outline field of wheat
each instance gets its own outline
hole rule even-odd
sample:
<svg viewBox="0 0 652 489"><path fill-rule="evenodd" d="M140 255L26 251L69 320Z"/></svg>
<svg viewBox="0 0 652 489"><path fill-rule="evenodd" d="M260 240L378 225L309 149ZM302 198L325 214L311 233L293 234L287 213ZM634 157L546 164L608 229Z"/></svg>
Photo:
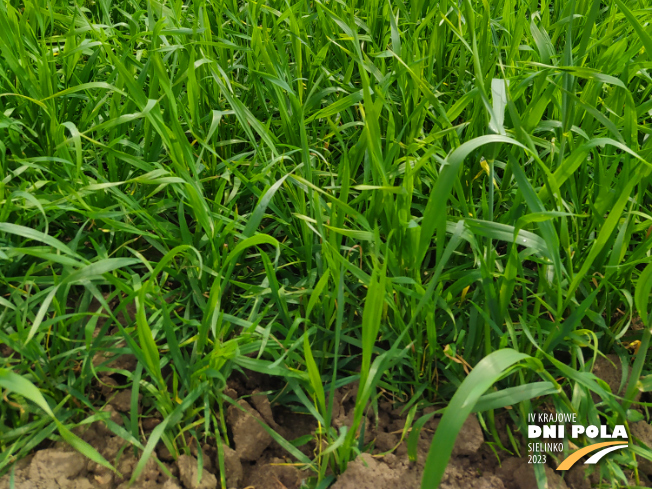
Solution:
<svg viewBox="0 0 652 489"><path fill-rule="evenodd" d="M484 452L459 452L459 437L476 428L498 479L505 458L527 458L527 415L540 411L575 415L587 425L626 426L629 445L571 480L551 472L565 455L593 440L564 440L564 453L544 453L546 463L528 465L533 487L649 487L652 474L650 295L652 289L652 4L648 0L0 0L0 488L88 487L36 484L36 467L47 455L90 458L82 475L92 488L345 488L353 463L359 474L389 470L391 456L417 465L370 487L510 487L482 479L455 483L445 468L462 455L473 467Z"/></svg>

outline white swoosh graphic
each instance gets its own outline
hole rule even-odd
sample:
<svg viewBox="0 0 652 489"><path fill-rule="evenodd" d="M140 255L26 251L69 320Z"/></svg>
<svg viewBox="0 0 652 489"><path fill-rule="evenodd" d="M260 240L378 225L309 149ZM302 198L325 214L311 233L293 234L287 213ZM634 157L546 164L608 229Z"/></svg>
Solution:
<svg viewBox="0 0 652 489"><path fill-rule="evenodd" d="M609 453L616 450L623 448L628 447L628 445L617 445L615 446L611 446L603 449L597 452L584 462L586 464L596 464L602 458Z"/></svg>

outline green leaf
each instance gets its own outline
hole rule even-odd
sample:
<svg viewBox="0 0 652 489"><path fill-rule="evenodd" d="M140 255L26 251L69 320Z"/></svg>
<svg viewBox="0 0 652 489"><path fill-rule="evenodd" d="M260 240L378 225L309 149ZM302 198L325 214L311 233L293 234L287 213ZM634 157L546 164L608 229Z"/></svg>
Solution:
<svg viewBox="0 0 652 489"><path fill-rule="evenodd" d="M511 349L501 349L493 352L481 360L459 387L448 405L435 433L426 461L421 484L422 489L428 489L438 487L449 461L456 438L466 419L472 412L481 396L499 379L503 376L506 370L530 356Z"/></svg>
<svg viewBox="0 0 652 489"><path fill-rule="evenodd" d="M316 398L318 408L322 414L323 417L326 412L325 394L322 381L317 364L314 359L310 345L308 334L304 334L304 354L311 386Z"/></svg>
<svg viewBox="0 0 652 489"><path fill-rule="evenodd" d="M473 412L481 412L515 405L523 401L539 397L558 393L558 388L551 382L535 382L508 388L482 395L474 407Z"/></svg>
<svg viewBox="0 0 652 489"><path fill-rule="evenodd" d="M639 277L635 290L635 304L639 315L643 322L648 328L652 326L650 322L650 315L648 311L648 305L652 290L652 264L648 264Z"/></svg>
<svg viewBox="0 0 652 489"><path fill-rule="evenodd" d="M112 465L108 462L92 447L67 429L56 417L43 396L36 386L31 382L23 377L8 370L0 368L0 387L4 388L32 401L40 407L55 423L59 432L64 440L83 455L95 462L111 470L115 470Z"/></svg>

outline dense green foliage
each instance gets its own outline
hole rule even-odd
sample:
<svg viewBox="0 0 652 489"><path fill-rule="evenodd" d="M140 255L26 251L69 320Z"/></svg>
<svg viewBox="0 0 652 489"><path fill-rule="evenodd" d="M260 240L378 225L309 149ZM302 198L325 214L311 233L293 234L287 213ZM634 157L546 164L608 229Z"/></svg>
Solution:
<svg viewBox="0 0 652 489"><path fill-rule="evenodd" d="M624 422L636 393L652 388L645 376L649 334L631 326L639 314L647 325L651 249L650 178L652 97L650 5L644 0L605 2L585 0L341 1L87 1L83 3L1 0L0 21L0 341L15 352L0 359L0 385L8 402L0 404L0 471L48 437L62 436L91 454L67 429L97 409L86 393L106 364L94 367L92 357L100 351L136 353L140 367L124 374L168 422L148 440L139 440L135 406L126 433L148 455L160 437L175 452L188 450L180 434L187 429L224 437L222 390L232 369L246 368L281 377L287 384L277 401L314 414L331 449L311 461L286 444L322 480L329 465L337 474L355 454L365 406L380 395L413 410L432 403L443 409L474 365L496 349L518 360L517 366L486 373L502 394L479 400L488 437L498 443L492 410L509 404L513 426L523 426L532 399L545 394L560 412L573 412L595 424ZM597 354L616 352L628 367L632 342L642 341L619 398L589 373ZM340 434L330 425L334 388L360 379L354 426ZM635 466L631 449L613 457L601 470L626 480L618 464ZM640 447L636 456L652 457Z"/></svg>

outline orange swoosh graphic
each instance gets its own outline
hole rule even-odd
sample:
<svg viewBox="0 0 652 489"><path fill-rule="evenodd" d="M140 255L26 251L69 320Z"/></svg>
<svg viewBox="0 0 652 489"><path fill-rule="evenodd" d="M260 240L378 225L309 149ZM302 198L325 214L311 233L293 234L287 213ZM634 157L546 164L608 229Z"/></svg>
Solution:
<svg viewBox="0 0 652 489"><path fill-rule="evenodd" d="M615 445L623 445L628 444L628 441L614 441L612 442L606 442L594 444L588 446L583 448L576 451L570 455L558 466L556 470L567 470L571 468L580 458L587 454L597 450L604 447Z"/></svg>

